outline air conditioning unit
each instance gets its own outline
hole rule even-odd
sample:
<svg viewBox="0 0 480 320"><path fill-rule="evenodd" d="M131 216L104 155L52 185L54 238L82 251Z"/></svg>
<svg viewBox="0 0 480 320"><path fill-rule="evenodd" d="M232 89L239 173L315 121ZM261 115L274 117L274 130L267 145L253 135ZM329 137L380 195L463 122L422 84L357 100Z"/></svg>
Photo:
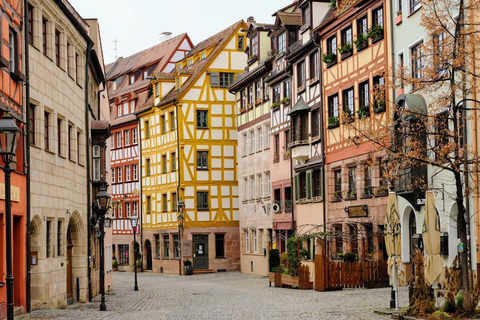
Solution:
<svg viewBox="0 0 480 320"><path fill-rule="evenodd" d="M275 203L272 205L272 211L276 213L280 212L281 209L279 204Z"/></svg>

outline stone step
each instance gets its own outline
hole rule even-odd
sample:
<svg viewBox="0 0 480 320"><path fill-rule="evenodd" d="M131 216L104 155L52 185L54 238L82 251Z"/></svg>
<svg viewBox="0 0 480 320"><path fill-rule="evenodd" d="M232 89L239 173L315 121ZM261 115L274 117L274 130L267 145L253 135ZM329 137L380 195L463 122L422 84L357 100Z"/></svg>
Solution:
<svg viewBox="0 0 480 320"><path fill-rule="evenodd" d="M22 314L24 314L24 310L23 306L14 306L14 316L18 316Z"/></svg>
<svg viewBox="0 0 480 320"><path fill-rule="evenodd" d="M194 276L196 274L202 274L213 273L215 272L211 269L194 269L193 272Z"/></svg>

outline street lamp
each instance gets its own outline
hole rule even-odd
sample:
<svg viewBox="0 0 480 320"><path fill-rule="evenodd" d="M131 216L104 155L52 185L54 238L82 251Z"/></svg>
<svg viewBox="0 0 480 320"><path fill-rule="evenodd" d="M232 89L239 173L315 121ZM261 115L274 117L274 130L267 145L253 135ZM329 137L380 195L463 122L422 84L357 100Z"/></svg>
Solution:
<svg viewBox="0 0 480 320"><path fill-rule="evenodd" d="M110 201L110 197L106 190L104 185L101 190L97 193L96 198L97 202L93 209L94 213L96 211L95 216L99 224L99 230L97 233L97 237L99 238L100 254L100 280L101 298L100 311L106 311L105 296L105 282L104 249L104 239L105 235L104 228L104 221L107 228L110 227L110 219L105 217L106 213L109 209Z"/></svg>
<svg viewBox="0 0 480 320"><path fill-rule="evenodd" d="M138 291L137 277L136 258L137 260L135 246L136 236L135 238L136 231L138 224L138 216L135 214L130 217L130 220L133 231L134 243L133 242L134 250L134 264L135 280L134 291Z"/></svg>
<svg viewBox="0 0 480 320"><path fill-rule="evenodd" d="M11 186L10 177L13 170L10 165L16 153L16 151L22 132L18 127L12 117L7 112L0 120L0 154L4 163L3 170L5 174L5 203L6 225L6 256L7 272L6 276L7 292L7 320L14 320L13 284L14 282L12 271L12 231L11 208Z"/></svg>
<svg viewBox="0 0 480 320"><path fill-rule="evenodd" d="M183 217L183 212L185 205L184 201L183 200L179 200L177 207L178 211L178 229L179 233L178 238L179 236L179 254L180 252L179 261L179 275L181 275L182 265L182 235L184 218Z"/></svg>

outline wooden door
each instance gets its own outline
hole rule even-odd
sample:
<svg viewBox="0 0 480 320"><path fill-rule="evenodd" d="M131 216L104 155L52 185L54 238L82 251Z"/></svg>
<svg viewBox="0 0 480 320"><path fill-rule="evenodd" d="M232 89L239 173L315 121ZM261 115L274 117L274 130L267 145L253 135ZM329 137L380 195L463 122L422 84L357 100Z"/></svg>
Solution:
<svg viewBox="0 0 480 320"><path fill-rule="evenodd" d="M194 269L208 269L209 265L208 254L208 235L193 235L193 244L194 250L193 265Z"/></svg>

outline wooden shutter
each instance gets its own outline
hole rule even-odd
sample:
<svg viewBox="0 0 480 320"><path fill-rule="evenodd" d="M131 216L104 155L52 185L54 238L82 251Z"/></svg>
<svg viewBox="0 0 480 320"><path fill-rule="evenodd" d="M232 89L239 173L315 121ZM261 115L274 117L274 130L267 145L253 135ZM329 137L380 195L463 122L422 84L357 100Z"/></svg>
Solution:
<svg viewBox="0 0 480 320"><path fill-rule="evenodd" d="M297 172L295 175L295 200L298 204L299 198L299 191L301 186L299 184L299 175Z"/></svg>
<svg viewBox="0 0 480 320"><path fill-rule="evenodd" d="M219 72L211 72L210 77L210 86L213 87L219 87Z"/></svg>
<svg viewBox="0 0 480 320"><path fill-rule="evenodd" d="M306 195L307 201L312 201L312 170L308 170L307 172L306 170Z"/></svg>

